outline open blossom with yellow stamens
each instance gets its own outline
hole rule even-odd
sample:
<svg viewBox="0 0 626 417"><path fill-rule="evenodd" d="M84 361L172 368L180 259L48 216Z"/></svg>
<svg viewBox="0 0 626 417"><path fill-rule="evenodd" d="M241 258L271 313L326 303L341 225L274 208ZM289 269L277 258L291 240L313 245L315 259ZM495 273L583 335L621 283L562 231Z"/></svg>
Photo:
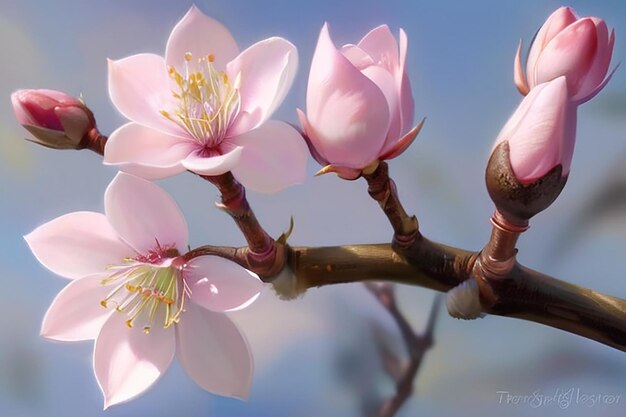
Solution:
<svg viewBox="0 0 626 417"><path fill-rule="evenodd" d="M227 27L203 14L194 5L174 28L167 43L165 58L152 54L140 54L109 62L109 93L114 104L131 122L119 128L110 136L105 149L105 163L119 165L123 169L148 178L162 178L189 170L201 175L216 176L230 171L245 186L259 192L276 192L305 179L308 148L299 133L287 123L267 119L283 100L293 81L297 68L297 49L284 38L274 37L258 42L241 52Z"/></svg>
<svg viewBox="0 0 626 417"><path fill-rule="evenodd" d="M94 357L94 371L105 398L105 407L132 399L155 383L172 361L176 349L181 363L191 377L205 390L222 395L245 397L251 380L253 364L245 338L224 312L245 307L257 297L263 285L257 276L232 262L215 256L203 256L187 261L180 255L187 246L188 230L184 219L172 198L155 184L129 174L119 173L107 189L105 196L105 214L90 212L78 212L67 214L41 226L25 237L33 253L42 264L53 272L72 280L55 298L45 316L42 326L42 336L63 341L95 340Z"/></svg>

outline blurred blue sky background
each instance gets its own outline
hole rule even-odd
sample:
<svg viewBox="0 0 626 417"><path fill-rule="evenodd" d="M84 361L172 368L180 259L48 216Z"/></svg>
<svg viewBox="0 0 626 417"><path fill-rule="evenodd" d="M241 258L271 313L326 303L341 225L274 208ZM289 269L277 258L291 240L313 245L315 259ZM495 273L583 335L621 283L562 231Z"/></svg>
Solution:
<svg viewBox="0 0 626 417"><path fill-rule="evenodd" d="M139 52L163 53L170 30L193 3L186 1L0 1L0 51L4 57L0 70L0 219L0 263L3 267L0 300L0 416L133 416L358 416L359 395L338 370L347 356L358 359L371 390L384 394L393 389L378 370L368 323L378 323L399 344L398 333L382 309L359 284L312 290L302 300L281 302L269 291L248 310L233 315L249 338L256 360L256 372L249 401L243 402L210 395L197 388L177 365L145 396L102 413L102 399L91 368L91 343L63 344L42 340L38 334L43 313L65 282L38 265L21 237L49 219L76 210L102 211L102 193L116 171L100 164L101 158L88 152L54 152L21 140L27 133L15 123L8 95L17 88L52 88L83 96L96 115L99 127L106 135L125 122L108 100L105 58L117 59ZM296 83L275 117L296 123L295 107L304 107L308 68L322 23L328 20L336 45L355 42L373 27L386 22L394 32L404 27L409 37L408 66L416 103L416 118L428 117L426 125L414 146L390 165L407 211L417 213L423 233L433 240L477 250L488 240L492 207L483 184L484 166L493 140L520 99L512 81L512 63L519 38L527 45L546 17L562 3L554 1L485 1L349 0L285 1L202 0L194 2L206 13L227 25L242 48L272 35L287 37L300 49L300 68ZM594 342L532 323L496 317L470 322L456 321L443 314L436 331L436 346L428 355L416 383L416 393L400 415L623 416L626 411L626 355ZM558 259L544 255L557 248L562 231L575 225L574 215L606 180L624 167L626 148L626 69L623 65L602 93L580 109L577 146L568 185L556 204L535 220L519 244L521 263L572 282L626 298L623 256L626 250L626 211L597 223ZM290 242L296 245L329 245L388 241L392 233L362 181L346 182L327 175L273 196L249 195L258 218L274 237L285 231L293 214L296 226ZM191 227L191 244L241 245L244 241L229 218L212 207L218 193L189 174L159 182L177 199ZM526 395L538 392L547 395L572 388L588 393L621 395L621 401L613 406L572 404L566 408L500 404L497 390ZM626 59L626 2L616 1L570 1L579 14L601 16L617 31L613 64ZM423 325L434 293L420 288L398 287L401 305L417 329ZM310 160L310 174L319 168Z"/></svg>

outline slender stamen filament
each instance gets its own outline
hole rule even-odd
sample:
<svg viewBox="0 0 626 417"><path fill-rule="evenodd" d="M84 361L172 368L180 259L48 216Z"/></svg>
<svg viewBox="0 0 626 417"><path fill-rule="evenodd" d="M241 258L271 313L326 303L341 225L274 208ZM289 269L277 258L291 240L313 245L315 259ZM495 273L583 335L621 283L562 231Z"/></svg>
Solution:
<svg viewBox="0 0 626 417"><path fill-rule="evenodd" d="M182 279L181 270L171 265L161 266L144 262L148 257L138 257L141 261L134 259L125 259L126 264L114 266L107 268L113 273L101 281L102 285L109 285L113 288L100 303L105 308L114 307L116 312L126 315L126 325L131 329L139 320L146 334L150 333L154 320L162 320L163 327L167 328L178 322L184 309L185 298L190 294ZM160 310L164 314L159 314Z"/></svg>
<svg viewBox="0 0 626 417"><path fill-rule="evenodd" d="M191 53L187 52L184 57L184 70L182 74L174 67L168 67L168 73L175 83L179 91L171 92L178 105L173 112L164 109L160 111L161 115L180 126L201 144L210 148L219 145L239 110L240 98L237 81L234 86L226 73L215 68L214 63L215 57L211 54L196 60L195 65L191 65L194 58Z"/></svg>

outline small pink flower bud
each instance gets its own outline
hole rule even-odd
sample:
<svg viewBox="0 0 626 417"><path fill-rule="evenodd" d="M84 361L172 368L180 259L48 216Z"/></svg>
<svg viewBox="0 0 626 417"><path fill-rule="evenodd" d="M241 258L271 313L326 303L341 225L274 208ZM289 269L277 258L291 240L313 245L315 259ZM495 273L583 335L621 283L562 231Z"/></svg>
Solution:
<svg viewBox="0 0 626 417"><path fill-rule="evenodd" d="M526 77L523 73L521 61L521 42L517 52L514 67L515 83L522 94L526 94L536 86L562 76L566 76L568 89L571 99L579 104L586 102L594 96L606 85L612 74L607 75L612 55L615 38L613 29L610 34L606 24L601 18L593 17L577 18L572 8L562 6L550 16L538 32L530 48L526 68Z"/></svg>
<svg viewBox="0 0 626 417"><path fill-rule="evenodd" d="M53 90L39 89L41 90L19 90L10 95L17 121L33 135L33 141L44 146L56 149L81 149L81 141L87 132L95 127L95 122L92 112L79 100L64 93Z"/></svg>
<svg viewBox="0 0 626 417"><path fill-rule="evenodd" d="M570 167L575 143L577 105L569 99L566 77L562 76L551 81L538 85L530 91L507 122L498 136L487 167L486 177L489 194L500 212L512 221L524 221L548 207L557 197L565 184Z"/></svg>

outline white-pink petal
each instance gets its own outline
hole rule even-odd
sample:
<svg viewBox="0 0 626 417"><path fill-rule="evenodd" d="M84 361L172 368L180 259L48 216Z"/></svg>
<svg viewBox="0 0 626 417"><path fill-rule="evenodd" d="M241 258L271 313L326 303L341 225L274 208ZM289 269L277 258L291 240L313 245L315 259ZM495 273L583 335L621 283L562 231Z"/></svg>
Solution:
<svg viewBox="0 0 626 417"><path fill-rule="evenodd" d="M198 58L206 58L209 54L213 55L216 68L222 70L226 69L226 64L237 56L239 49L229 30L221 23L205 15L194 5L176 25L173 29L167 42L165 57L165 62L181 71L188 65L193 68ZM191 53L193 59L188 62L184 59L187 53Z"/></svg>
<svg viewBox="0 0 626 417"><path fill-rule="evenodd" d="M574 141L576 137L567 137L566 133L572 133L571 129L567 128L568 118L568 94L566 80L563 76L548 83L540 93L533 96L529 95L523 100L533 100L516 130L509 136L510 157L511 165L516 177L523 182L529 182L541 177L561 162L563 148L567 141Z"/></svg>
<svg viewBox="0 0 626 417"><path fill-rule="evenodd" d="M168 172L182 172L186 169L179 163L188 156L198 145L192 139L173 136L133 122L124 125L114 131L107 141L104 154L104 163L110 165L116 165L132 163L148 167L156 171L160 168Z"/></svg>
<svg viewBox="0 0 626 417"><path fill-rule="evenodd" d="M257 298L263 288L263 284L257 275L229 260L216 256L202 256L193 259L185 266L183 277L190 291L191 301L207 309L217 312L237 310L248 305Z"/></svg>
<svg viewBox="0 0 626 417"><path fill-rule="evenodd" d="M186 249L188 238L188 229L184 218L173 198L158 186L144 179L125 173L118 173L105 192L105 212L109 221L118 234L141 255L145 255L151 250L157 249L157 244L164 248L173 246L183 253Z"/></svg>
<svg viewBox="0 0 626 417"><path fill-rule="evenodd" d="M93 361L94 371L99 385L105 398L104 408L133 399L144 392L157 381L169 366L173 359L176 347L174 330L171 328L165 329L160 325L152 326L150 333L146 334L141 326L130 328L126 325L126 317L119 314L112 314L105 323L95 342Z"/></svg>
<svg viewBox="0 0 626 417"><path fill-rule="evenodd" d="M399 83L400 108L401 114L401 134L403 134L413 127L414 115L415 109L414 100L410 82L406 69L406 58L408 46L408 41L407 36L404 30L400 28L399 33L399 60L398 75L396 79Z"/></svg>
<svg viewBox="0 0 626 417"><path fill-rule="evenodd" d="M110 98L117 109L127 118L137 123L175 135L186 135L181 127L161 114L162 110L171 111L176 105L175 100L172 94L174 84L168 74L164 59L158 55L144 53L117 60L108 60L108 85Z"/></svg>
<svg viewBox="0 0 626 417"><path fill-rule="evenodd" d="M58 293L46 313L42 324L41 335L47 338L63 341L78 341L95 339L104 323L112 312L101 305L101 302L113 288L102 285L102 280L107 275L97 274L73 280Z"/></svg>
<svg viewBox="0 0 626 417"><path fill-rule="evenodd" d="M551 14L539 30L536 35L531 45L528 55L526 76L531 88L535 87L535 70L537 61L544 48L550 40L569 25L575 22L577 18L573 11L570 7L561 7Z"/></svg>
<svg viewBox="0 0 626 417"><path fill-rule="evenodd" d="M379 88L336 49L330 37L326 23L321 32L312 62L307 90L307 117L310 126L314 127L311 132L306 132L313 146L331 162L351 168L362 168L375 160L384 142L389 125L389 111L386 98Z"/></svg>
<svg viewBox="0 0 626 417"><path fill-rule="evenodd" d="M244 111L253 116L252 120L247 120L245 129L234 124L233 131L237 133L242 133L258 126L267 120L277 107L281 104L293 82L298 66L298 56L296 47L288 41L279 37L272 37L256 43L245 50L227 65L227 73L229 77L238 87L240 95L240 111Z"/></svg>
<svg viewBox="0 0 626 417"><path fill-rule="evenodd" d="M243 399L247 398L253 372L253 359L246 340L235 324L226 314L209 311L190 302L188 308L180 322L176 327L178 347L178 357L181 364L191 378L201 387L207 391L220 395Z"/></svg>
<svg viewBox="0 0 626 417"><path fill-rule="evenodd" d="M221 155L209 156L204 156L201 152L197 151L193 152L181 162L185 168L197 174L212 176L220 175L230 171L239 163L243 150L240 146L229 146L226 144L220 148L227 152Z"/></svg>
<svg viewBox="0 0 626 417"><path fill-rule="evenodd" d="M357 46L352 44L348 44L341 47L340 50L341 52L357 69L362 70L372 65L375 65L375 63L371 56Z"/></svg>
<svg viewBox="0 0 626 417"><path fill-rule="evenodd" d="M257 192L272 193L280 191L292 185L304 182L306 175L306 169L308 154L308 150L305 142L301 135L289 124L279 121L270 120L258 128L230 140L235 145L240 146L243 150L238 164L232 168L233 175L247 188Z"/></svg>
<svg viewBox="0 0 626 417"><path fill-rule="evenodd" d="M112 228L107 219L103 214L92 212L75 212L57 218L39 227L24 238L38 261L51 271L66 278L74 279L98 273L103 272L108 265L119 263L123 258L133 255L133 250L119 238L117 232Z"/></svg>
<svg viewBox="0 0 626 417"><path fill-rule="evenodd" d="M578 91L584 79L594 60L597 42L596 27L591 19L585 18L570 25L553 38L546 46L539 56L536 63L534 85L552 80L562 75L566 76L569 91L573 94Z"/></svg>
<svg viewBox="0 0 626 417"><path fill-rule="evenodd" d="M573 98L574 101L584 102L591 98L594 92L605 80L612 56L615 38L613 29L609 35L606 23L602 20L594 17L590 17L596 27L597 43L594 60L578 91Z"/></svg>
<svg viewBox="0 0 626 417"><path fill-rule="evenodd" d="M390 116L389 125L384 145L379 154L385 153L389 149L395 144L401 135L401 117L399 92L398 88L399 84L395 82L393 75L386 69L380 66L371 66L361 71L365 75L377 85L386 98Z"/></svg>
<svg viewBox="0 0 626 417"><path fill-rule="evenodd" d="M516 132L522 121L528 112L535 98L549 83L543 83L531 89L527 96L523 99L514 112L509 118L499 133L494 145L494 149L503 141L507 141Z"/></svg>
<svg viewBox="0 0 626 417"><path fill-rule="evenodd" d="M360 48L370 55L375 62L391 71L399 66L399 52L397 42L387 25L380 25L372 30L364 36L358 44L359 49Z"/></svg>

